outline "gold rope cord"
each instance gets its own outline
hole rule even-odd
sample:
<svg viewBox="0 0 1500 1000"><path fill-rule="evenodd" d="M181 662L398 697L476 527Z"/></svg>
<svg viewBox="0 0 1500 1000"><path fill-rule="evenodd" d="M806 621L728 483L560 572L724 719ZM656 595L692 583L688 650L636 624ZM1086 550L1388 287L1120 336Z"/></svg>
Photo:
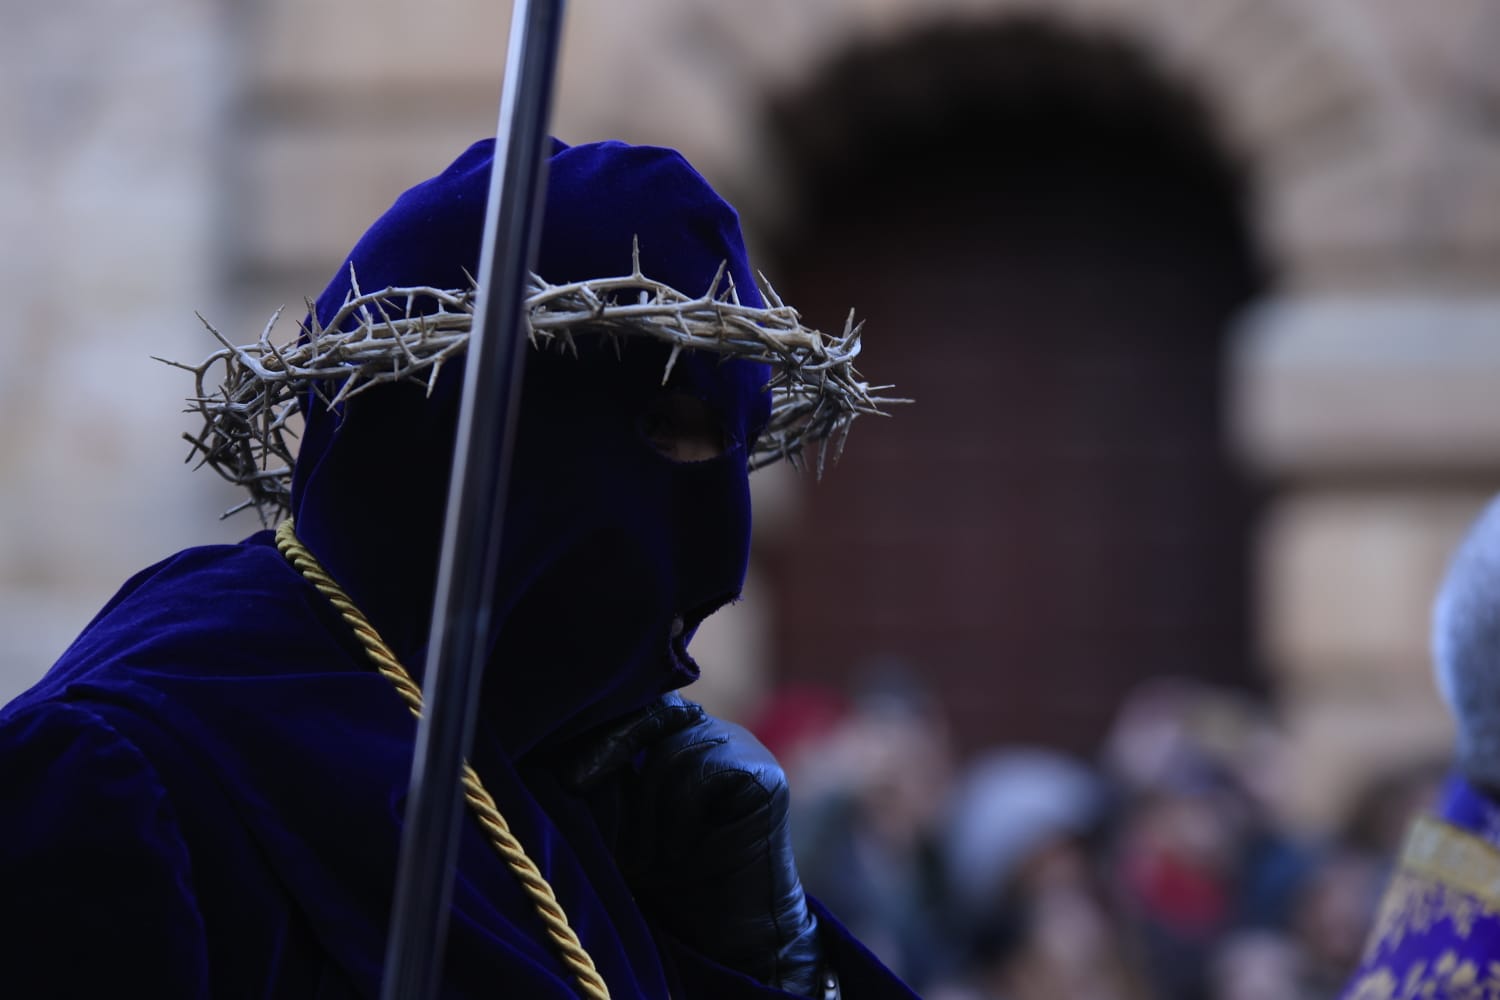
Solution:
<svg viewBox="0 0 1500 1000"><path fill-rule="evenodd" d="M584 995L592 1000L609 1000L609 992L593 961L574 932L549 883L523 849L475 770L465 761L461 777L466 800L496 850L522 884L561 958L574 974ZM381 675L387 678L413 714L420 719L423 705L420 689L360 610L296 537L292 518L282 520L276 532L276 545L288 562L324 595L347 623Z"/></svg>

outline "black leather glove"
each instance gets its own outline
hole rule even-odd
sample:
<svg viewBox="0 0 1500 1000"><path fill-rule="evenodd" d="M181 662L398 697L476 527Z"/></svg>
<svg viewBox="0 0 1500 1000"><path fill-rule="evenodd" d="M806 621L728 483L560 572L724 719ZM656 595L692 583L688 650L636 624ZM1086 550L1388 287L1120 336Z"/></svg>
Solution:
<svg viewBox="0 0 1500 1000"><path fill-rule="evenodd" d="M792 853L788 821L789 794L785 775L773 756L743 728L714 718L674 693L639 713L607 727L576 744L562 775L574 787L583 791L616 774L623 783L624 813L616 855L642 909L688 946L711 959L776 988L810 997L822 995L822 957L816 920L809 909Z"/></svg>

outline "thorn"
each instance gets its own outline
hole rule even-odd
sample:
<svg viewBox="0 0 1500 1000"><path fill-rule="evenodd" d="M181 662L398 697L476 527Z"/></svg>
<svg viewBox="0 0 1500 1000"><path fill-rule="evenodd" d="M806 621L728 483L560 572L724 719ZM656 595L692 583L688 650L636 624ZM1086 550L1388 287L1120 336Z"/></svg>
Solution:
<svg viewBox="0 0 1500 1000"><path fill-rule="evenodd" d="M775 310L785 309L785 304L763 271L757 271L761 286L762 294Z"/></svg>
<svg viewBox="0 0 1500 1000"><path fill-rule="evenodd" d="M199 370L198 367L152 355L149 355L150 359L176 368L195 373Z"/></svg>
<svg viewBox="0 0 1500 1000"><path fill-rule="evenodd" d="M358 282L353 261L349 263L350 293L354 298L346 299L346 305L364 297ZM366 305L360 304L360 312L362 317L368 321L370 316L369 311Z"/></svg>
<svg viewBox="0 0 1500 1000"><path fill-rule="evenodd" d="M849 434L853 421L853 416L842 423L841 428L836 445L834 455L834 463L837 464L841 459Z"/></svg>
<svg viewBox="0 0 1500 1000"><path fill-rule="evenodd" d="M266 343L266 347L277 361L281 367L281 371L285 372L289 371L290 366L286 359L275 345L268 340Z"/></svg>
<svg viewBox="0 0 1500 1000"><path fill-rule="evenodd" d="M728 272L728 260L723 260L719 265L711 282L707 293L703 298L708 301L712 301L718 297L720 283Z"/></svg>
<svg viewBox="0 0 1500 1000"><path fill-rule="evenodd" d="M284 304L274 311L263 328L257 342L263 346L269 346L271 342L270 337L272 330L284 312L285 306Z"/></svg>
<svg viewBox="0 0 1500 1000"><path fill-rule="evenodd" d="M666 364L663 376L661 382L661 386L666 386L669 380L676 362L681 352L681 345L677 344L673 346Z"/></svg>
<svg viewBox="0 0 1500 1000"><path fill-rule="evenodd" d="M210 324L202 314L195 311L195 315L205 327L224 347L228 348L231 352L235 352L236 348L214 327Z"/></svg>
<svg viewBox="0 0 1500 1000"><path fill-rule="evenodd" d="M258 503L254 496L246 499L226 510L219 516L219 520L225 520L252 505Z"/></svg>
<svg viewBox="0 0 1500 1000"><path fill-rule="evenodd" d="M329 402L329 408L332 409L347 400L359 383L359 375L357 371L343 381L338 391Z"/></svg>

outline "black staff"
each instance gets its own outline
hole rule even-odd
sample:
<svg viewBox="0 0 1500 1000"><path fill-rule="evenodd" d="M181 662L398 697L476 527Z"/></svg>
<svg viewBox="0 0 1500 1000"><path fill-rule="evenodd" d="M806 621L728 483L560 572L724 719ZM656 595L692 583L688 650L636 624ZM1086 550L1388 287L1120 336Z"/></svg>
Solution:
<svg viewBox="0 0 1500 1000"><path fill-rule="evenodd" d="M491 625L488 616L498 564L514 429L527 342L524 332L523 304L538 245L545 187L545 149L556 59L562 24L562 0L515 0L478 278L478 289L453 460L423 692L426 709L419 725L382 989L383 1000L413 1000L435 996L439 984L461 820L460 768L473 739L478 695Z"/></svg>

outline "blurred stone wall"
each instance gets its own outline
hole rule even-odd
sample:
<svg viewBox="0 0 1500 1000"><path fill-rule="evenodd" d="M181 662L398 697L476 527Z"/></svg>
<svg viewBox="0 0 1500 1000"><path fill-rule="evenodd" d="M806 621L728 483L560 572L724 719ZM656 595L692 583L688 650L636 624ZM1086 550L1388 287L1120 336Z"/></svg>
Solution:
<svg viewBox="0 0 1500 1000"><path fill-rule="evenodd" d="M222 11L186 0L111 3L60 0L9 6L0 39L0 236L4 241L0 299L7 304L0 333L0 515L0 698L8 699L42 672L125 577L183 544L222 536L214 515L230 495L185 466L179 402L192 385L185 375L151 359L152 355L196 360L208 350L193 309L219 316L220 266L229 237L220 226L224 119L236 86L235 56Z"/></svg>
<svg viewBox="0 0 1500 1000"><path fill-rule="evenodd" d="M1131 40L1203 101L1254 183L1256 231L1280 279L1275 293L1245 316L1230 364L1237 453L1274 495L1259 536L1264 641L1301 762L1293 809L1307 823L1330 822L1361 776L1386 763L1444 751L1449 729L1427 679L1426 609L1449 547L1500 477L1500 71L1500 2L1298 0L769 0L747 5L684 0L570 4L554 131L569 141L613 137L678 146L742 210L753 246L784 223L789 169L760 123L768 96L791 94L851 42L893 37L939 18L984 21L1026 14ZM15 688L37 674L126 572L181 544L250 531L253 522L214 523L229 494L175 465L181 375L142 361L149 354L195 357L209 348L190 311L211 312L233 336L252 336L274 308L316 293L359 232L396 194L493 128L509 5L460 0L194 5L174 0L145 0L116 7L67 0L26 11L5 35L3 194L0 222L12 248L1 281L13 306L0 366L3 612L12 640L0 684ZM726 704L751 706L764 674L755 639L767 625L751 599L702 640L723 650ZM773 532L792 495L774 475L758 484Z"/></svg>

